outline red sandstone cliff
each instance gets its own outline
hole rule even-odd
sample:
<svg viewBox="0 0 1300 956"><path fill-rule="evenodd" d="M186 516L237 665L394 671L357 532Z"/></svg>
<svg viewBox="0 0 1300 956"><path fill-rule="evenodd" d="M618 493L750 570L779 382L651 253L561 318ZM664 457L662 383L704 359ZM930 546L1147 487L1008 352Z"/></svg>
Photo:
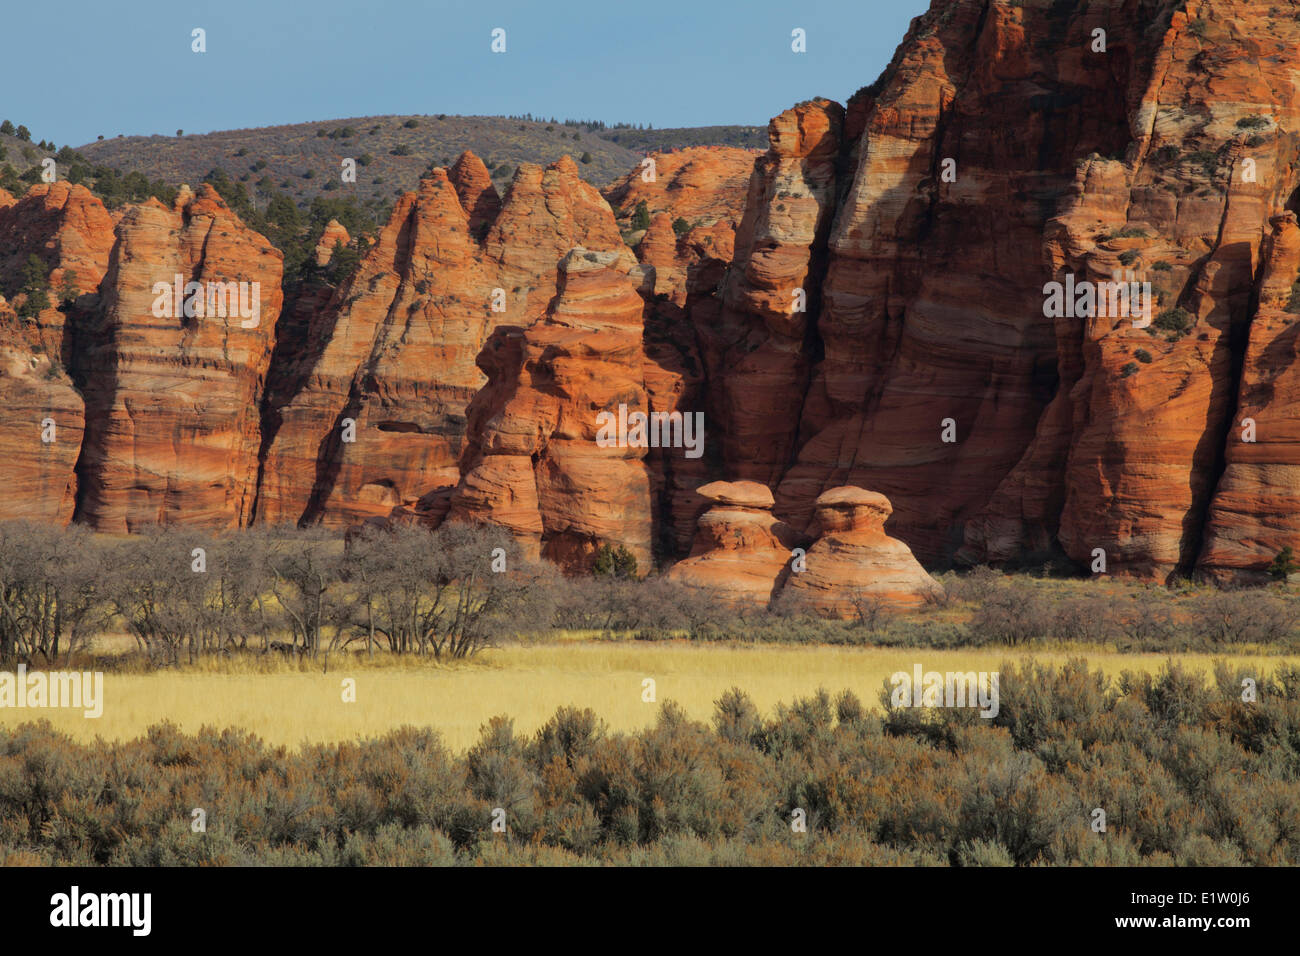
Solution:
<svg viewBox="0 0 1300 956"><path fill-rule="evenodd" d="M26 294L0 306L0 402L5 410L0 419L0 482L11 491L0 497L0 516L64 524L73 519L76 502L76 468L85 426L85 404L67 367L78 346L69 318L90 307L107 267L113 240L113 223L103 205L85 187L56 183L35 185L19 200L0 190L0 288L17 289L30 259L35 256L47 276L49 290L45 302L31 318L18 317L14 309L26 303Z"/></svg>
<svg viewBox="0 0 1300 956"><path fill-rule="evenodd" d="M258 480L259 406L281 303L282 254L235 216L209 185L196 195L184 188L171 210L155 200L127 209L116 228L116 240L100 290L100 303L84 334L73 363L86 401L86 436L78 465L78 519L104 531L133 531L150 524L178 524L214 528L236 527L248 521ZM184 308L190 282L202 288L193 308ZM171 291L174 282L182 283L180 300Z"/></svg>
<svg viewBox="0 0 1300 956"><path fill-rule="evenodd" d="M486 382L475 361L493 329L503 325L524 326L541 317L554 294L557 264L575 245L616 252L632 264L607 205L567 157L548 168L521 165L504 199L499 200L480 159L465 153L450 170L435 169L415 192L404 195L356 274L312 320L303 349L290 357L286 374L300 385L274 410L258 505L258 520L269 522L321 521L338 526L414 505L431 492L456 486L468 403Z"/></svg>
<svg viewBox="0 0 1300 956"><path fill-rule="evenodd" d="M642 342L644 303L637 290L642 278L639 266L629 272L621 253L574 249L560 263L556 299L545 316L525 329L502 329L491 340L478 361L490 382L469 406L470 441L462 464L463 478L452 499L449 519L488 522L505 526L520 539L527 553L544 556L568 568L589 567L602 543L629 548L642 567L651 565L652 514L645 445L603 442L601 412L616 418L648 413Z"/></svg>
<svg viewBox="0 0 1300 956"><path fill-rule="evenodd" d="M305 289L279 324L279 256L207 191L168 210L153 202L109 214L85 190L59 183L0 198L0 392L14 411L0 435L10 480L42 489L14 512L60 522L76 515L100 528L129 529L152 521L228 525L258 519L343 524L396 511L438 522L446 513L501 523L563 563L581 566L599 542L624 543L643 556L680 557L691 545L709 479L754 480L776 491L772 518L811 532L818 498L841 485L873 489L893 502L887 530L929 563L1107 558L1107 571L1158 579L1181 573L1257 578L1280 548L1297 542L1297 298L1300 129L1293 79L1300 26L1283 8L1249 0L1100 0L1086 6L945 0L915 22L884 75L847 104L810 100L775 117L766 154L702 150L657 155L654 184L634 170L604 193L622 214L643 199L655 215L631 251L604 197L580 180L571 161L520 168L503 198L478 159L467 154L405 196L345 287ZM654 448L632 456L588 449L587 414L621 402L644 410L705 414L708 452L697 460ZM152 316L154 272L262 282L262 328ZM1152 287L1151 327L1125 316L1048 312L1047 283L1105 282L1119 270ZM51 289L80 293L19 320L14 285L33 253L49 269ZM60 423L57 447L35 448L32 424L52 415Z"/></svg>

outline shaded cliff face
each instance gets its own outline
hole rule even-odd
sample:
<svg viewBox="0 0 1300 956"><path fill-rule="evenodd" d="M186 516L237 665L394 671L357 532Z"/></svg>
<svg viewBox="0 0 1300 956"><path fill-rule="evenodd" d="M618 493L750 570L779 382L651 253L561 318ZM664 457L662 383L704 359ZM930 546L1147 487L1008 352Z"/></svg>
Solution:
<svg viewBox="0 0 1300 956"><path fill-rule="evenodd" d="M1127 93L1131 139L1117 159L1085 158L1045 234L1044 264L1058 278L1065 272L1096 279L1126 269L1153 286L1153 328L1111 318L1056 324L1061 388L1036 432L1034 446L988 509L993 555L1001 555L1047 537L1054 530L1050 513L1059 505L1058 541L1072 559L1088 563L1100 548L1111 571L1155 578L1265 566L1290 536L1276 521L1277 493L1249 491L1286 440L1286 426L1259 389L1261 376L1285 406L1287 386L1272 344L1280 293L1261 294L1261 265L1274 214L1281 212L1296 188L1295 21L1260 3L1188 3L1186 11L1164 9L1147 30L1161 42L1145 57L1147 80ZM1242 451L1240 420L1251 415L1270 423L1262 430L1271 452ZM1296 281L1285 235L1273 261L1273 286ZM1222 543L1223 516L1235 512L1231 536L1250 541L1251 557ZM1243 352L1254 356L1242 377Z"/></svg>
<svg viewBox="0 0 1300 956"><path fill-rule="evenodd" d="M851 152L855 165L832 227L817 332L823 356L815 368L802 415L797 459L777 488L778 507L799 527L806 523L817 495L835 485L856 485L883 492L894 505L891 530L931 562L948 557L961 542L963 523L976 518L1030 443L1042 412L1057 387L1057 345L1051 321L1043 315L1042 235L1058 198L1072 184L1080 156L1121 152L1129 137L1125 95L1145 81L1134 64L1143 62L1150 12L1137 3L1105 4L1109 52L1092 57L1088 48L1100 11L1076 18L1071 5L1015 6L963 1L938 5L914 24L875 98L853 104L864 130Z"/></svg>
<svg viewBox="0 0 1300 956"><path fill-rule="evenodd" d="M15 313L8 303L0 300L0 399L5 411L0 421L0 481L8 491L0 501L0 520L22 519L62 525L72 520L75 504L75 468L84 425L84 404L59 362L58 352L51 353L41 341L40 329Z"/></svg>
<svg viewBox="0 0 1300 956"><path fill-rule="evenodd" d="M749 183L745 211L736 233L734 257L717 293L717 303L696 317L709 381L708 414L729 477L775 486L791 463L814 355L809 323L816 318L820 303L819 291L826 264L826 244L836 197L844 111L838 104L821 99L804 103L775 117L769 125L770 150L756 161Z"/></svg>
<svg viewBox="0 0 1300 956"><path fill-rule="evenodd" d="M6 411L0 418L0 481L12 491L0 499L0 517L65 524L73 518L76 501L76 466L85 425L85 405L67 366L76 346L76 322L94 305L96 292L106 270L113 241L113 222L102 204L84 187L58 183L34 185L19 201L0 189L0 289L19 290L30 258L36 256L48 278L47 302L35 314L21 318L14 309L26 303L27 296L19 293L14 302L0 304L0 402Z"/></svg>
<svg viewBox="0 0 1300 956"><path fill-rule="evenodd" d="M1271 219L1272 229L1261 256L1265 263L1258 293L1258 308L1250 322L1235 412L1227 425L1224 446L1224 470L1211 499L1199 567L1206 576L1223 580L1263 580L1269 557L1300 539L1300 342L1300 317L1292 303L1292 287L1300 274L1300 233L1294 212L1288 211Z"/></svg>

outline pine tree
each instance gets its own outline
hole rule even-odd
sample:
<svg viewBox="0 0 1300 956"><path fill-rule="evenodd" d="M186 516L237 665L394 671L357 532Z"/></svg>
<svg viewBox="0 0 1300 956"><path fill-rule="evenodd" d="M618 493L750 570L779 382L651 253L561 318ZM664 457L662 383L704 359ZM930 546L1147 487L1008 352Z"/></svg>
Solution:
<svg viewBox="0 0 1300 956"><path fill-rule="evenodd" d="M645 200L640 200L635 209L632 222L634 230L644 230L649 228L651 220L650 214Z"/></svg>
<svg viewBox="0 0 1300 956"><path fill-rule="evenodd" d="M1300 570L1300 564L1295 563L1293 549L1289 546L1284 546L1267 569L1270 576L1275 580L1286 581L1290 575Z"/></svg>
<svg viewBox="0 0 1300 956"><path fill-rule="evenodd" d="M19 292L26 295L26 301L17 309L17 314L25 318L35 320L43 310L49 307L48 292L49 288L48 273L44 262L34 254L29 256L22 270Z"/></svg>

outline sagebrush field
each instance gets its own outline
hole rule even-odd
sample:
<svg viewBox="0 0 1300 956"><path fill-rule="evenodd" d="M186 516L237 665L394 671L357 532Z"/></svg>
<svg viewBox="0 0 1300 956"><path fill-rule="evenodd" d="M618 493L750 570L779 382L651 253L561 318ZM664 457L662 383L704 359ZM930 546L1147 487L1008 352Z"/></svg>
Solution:
<svg viewBox="0 0 1300 956"><path fill-rule="evenodd" d="M1001 712L989 722L964 709L891 709L879 717L854 693L808 695L764 717L746 693L730 690L716 700L710 727L669 703L657 709L653 727L630 735L613 732L591 709L561 708L536 733L521 733L509 719L492 719L471 748L453 753L431 728L404 727L370 739L289 750L234 731L185 734L165 725L127 743L77 743L43 725L0 730L0 860L7 864L407 864L503 863L1061 865L1280 865L1300 863L1300 804L1297 793L1300 669L1285 666L1267 678L1257 674L1259 700L1248 704L1236 698L1244 670L1220 666L1211 681L1180 668L1111 680L1077 660L1060 668L1032 665L1003 667ZM1104 830L1093 827L1099 809L1107 816Z"/></svg>

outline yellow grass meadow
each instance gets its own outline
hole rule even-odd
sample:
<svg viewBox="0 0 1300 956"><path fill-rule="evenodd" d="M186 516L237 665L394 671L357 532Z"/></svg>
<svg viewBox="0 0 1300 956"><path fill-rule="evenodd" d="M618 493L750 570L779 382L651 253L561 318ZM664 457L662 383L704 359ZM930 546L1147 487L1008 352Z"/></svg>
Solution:
<svg viewBox="0 0 1300 956"><path fill-rule="evenodd" d="M374 664L333 657L325 674L318 665L297 670L287 666L265 669L205 667L144 673L107 672L103 717L87 720L79 710L0 709L0 726L43 718L79 740L127 739L166 719L193 733L204 726L244 728L272 743L291 747L375 735L405 724L434 727L454 750L464 749L477 739L480 727L493 715L511 716L518 731L533 732L563 704L592 708L614 731L632 731L650 724L663 701L676 701L695 719L710 720L715 699L732 686L745 690L765 715L778 704L823 688L833 692L850 688L869 706L878 706L878 693L890 674L920 664L928 671L996 671L1003 662L1031 658L1056 665L1078 655L1113 676L1124 670L1155 672L1171 657L1166 654L1126 654L1078 648L1024 653L1009 648L949 650L780 645L703 644L686 642L568 641L489 649L472 662L447 666L376 659ZM1173 656L1185 666L1208 674L1215 661L1250 662L1264 673L1299 657L1181 654ZM343 702L343 679L356 680L356 703ZM642 702L644 679L654 679L656 703Z"/></svg>

